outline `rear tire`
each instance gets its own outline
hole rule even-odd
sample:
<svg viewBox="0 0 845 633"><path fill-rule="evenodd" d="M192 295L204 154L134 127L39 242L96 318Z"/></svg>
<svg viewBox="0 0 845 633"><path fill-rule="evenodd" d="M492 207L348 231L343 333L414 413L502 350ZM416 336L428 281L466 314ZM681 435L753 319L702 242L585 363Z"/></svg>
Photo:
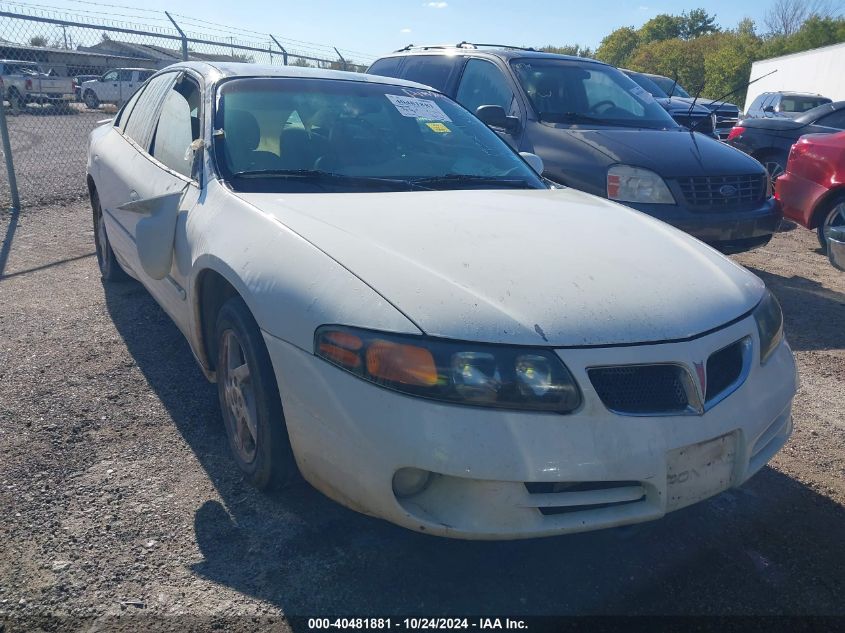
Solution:
<svg viewBox="0 0 845 633"><path fill-rule="evenodd" d="M827 244L826 229L835 226L845 226L845 198L840 197L832 202L823 213L817 228L817 235L819 243L823 251L827 252Z"/></svg>
<svg viewBox="0 0 845 633"><path fill-rule="evenodd" d="M217 354L217 384L220 405L230 449L239 468L246 478L259 489L273 489L287 486L293 481L298 471L289 441L274 370L259 328L244 301L236 295L225 302L217 316L215 334Z"/></svg>
<svg viewBox="0 0 845 633"><path fill-rule="evenodd" d="M85 91L83 99L87 108L90 109L98 109L100 104L99 100L97 96L91 89Z"/></svg>
<svg viewBox="0 0 845 633"><path fill-rule="evenodd" d="M762 163L772 180L773 188L775 185L776 179L785 172L788 158L788 154L775 152L761 155L758 159L760 163Z"/></svg>
<svg viewBox="0 0 845 633"><path fill-rule="evenodd" d="M93 214L93 224L97 259L102 279L106 282L117 282L126 281L130 279L117 260L109 241L102 211L96 189L91 191L91 202Z"/></svg>

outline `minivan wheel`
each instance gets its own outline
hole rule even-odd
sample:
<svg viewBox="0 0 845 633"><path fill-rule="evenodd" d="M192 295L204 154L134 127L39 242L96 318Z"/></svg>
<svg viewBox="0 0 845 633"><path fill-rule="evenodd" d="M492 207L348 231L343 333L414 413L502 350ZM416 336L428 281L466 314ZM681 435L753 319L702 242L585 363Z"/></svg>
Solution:
<svg viewBox="0 0 845 633"><path fill-rule="evenodd" d="M129 277L118 262L109 241L102 210L96 190L92 190L91 195L91 201L93 213L93 225L97 260L102 279L107 282L127 281Z"/></svg>
<svg viewBox="0 0 845 633"><path fill-rule="evenodd" d="M99 99L93 91L89 89L84 94L84 101L87 108L92 109L97 109L99 106Z"/></svg>
<svg viewBox="0 0 845 633"><path fill-rule="evenodd" d="M841 199L834 203L828 211L824 215L817 229L817 236L821 247L826 253L827 249L827 231L832 227L845 226L845 200Z"/></svg>
<svg viewBox="0 0 845 633"><path fill-rule="evenodd" d="M274 370L258 326L243 300L237 296L228 300L219 311L215 328L217 352L217 383L219 400L229 446L239 468L248 480L259 489L281 488L292 481L297 471L288 437Z"/></svg>

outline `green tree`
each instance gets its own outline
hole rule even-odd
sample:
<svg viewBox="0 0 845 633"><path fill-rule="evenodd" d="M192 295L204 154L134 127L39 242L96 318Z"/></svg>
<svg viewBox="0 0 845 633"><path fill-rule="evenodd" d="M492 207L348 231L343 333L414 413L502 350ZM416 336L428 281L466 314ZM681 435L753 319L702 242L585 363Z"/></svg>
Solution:
<svg viewBox="0 0 845 633"><path fill-rule="evenodd" d="M615 30L605 37L601 42L595 53L595 57L600 60L615 66L626 66L640 43L640 39L637 31L632 27L623 27Z"/></svg>
<svg viewBox="0 0 845 633"><path fill-rule="evenodd" d="M718 32L720 28L716 23L716 17L709 14L704 8L698 8L690 11L689 13L685 12L681 15L682 20L680 37L684 39L690 39Z"/></svg>
<svg viewBox="0 0 845 633"><path fill-rule="evenodd" d="M304 59L300 57L295 57L289 65L299 67L312 67L308 60Z"/></svg>
<svg viewBox="0 0 845 633"><path fill-rule="evenodd" d="M640 42L645 44L656 41L668 40L678 38L682 35L685 21L683 17L667 14L660 14L644 23L638 32Z"/></svg>
<svg viewBox="0 0 845 633"><path fill-rule="evenodd" d="M46 37L42 36L32 36L29 41L29 45L33 47L45 47L48 45L48 41Z"/></svg>
<svg viewBox="0 0 845 633"><path fill-rule="evenodd" d="M653 41L639 47L630 61L629 67L633 70L658 74L675 79L691 93L695 93L702 87L704 75L703 37L688 41L677 38Z"/></svg>
<svg viewBox="0 0 845 633"><path fill-rule="evenodd" d="M594 57L594 52L588 47L583 47L578 44L574 44L570 45L556 46L550 45L544 46L539 49L544 52L588 58Z"/></svg>

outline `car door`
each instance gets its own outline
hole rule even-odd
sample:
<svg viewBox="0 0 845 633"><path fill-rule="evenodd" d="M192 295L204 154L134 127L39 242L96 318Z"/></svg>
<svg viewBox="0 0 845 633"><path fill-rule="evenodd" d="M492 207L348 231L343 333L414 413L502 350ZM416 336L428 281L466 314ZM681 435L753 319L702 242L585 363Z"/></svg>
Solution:
<svg viewBox="0 0 845 633"><path fill-rule="evenodd" d="M98 99L102 102L109 103L117 102L120 90L119 85L119 70L113 70L104 74L101 79L96 91Z"/></svg>
<svg viewBox="0 0 845 633"><path fill-rule="evenodd" d="M522 133L524 129L524 118L516 95L516 91L511 81L497 65L485 59L477 58L470 58L467 62L460 79L455 99L474 114L478 107L485 105L499 105L504 109L506 114L519 118L521 123L518 129L511 134L503 129L492 129L515 149L520 147Z"/></svg>
<svg viewBox="0 0 845 633"><path fill-rule="evenodd" d="M182 330L187 333L190 314L187 298L187 280L190 270L190 251L186 230L187 217L199 199L199 184L192 174L193 162L192 143L200 138L201 120L201 90L199 80L181 71L169 83L149 87L156 91L163 90L157 110L152 117L153 126L144 162L137 163L134 171L127 179L131 186L127 197L135 203L118 212L124 226L129 227L137 249L149 248L150 244L143 241L140 224L148 217L163 210L156 206L144 207L148 202L162 200L162 196L169 196L172 200L175 221L171 230L156 234L162 243L155 246L172 252L167 271L155 276L145 266L144 253L138 252L138 277ZM137 114L137 104L127 128Z"/></svg>
<svg viewBox="0 0 845 633"><path fill-rule="evenodd" d="M136 71L123 69L118 71L118 95L114 102L121 104L127 100L134 92L139 84L136 80Z"/></svg>

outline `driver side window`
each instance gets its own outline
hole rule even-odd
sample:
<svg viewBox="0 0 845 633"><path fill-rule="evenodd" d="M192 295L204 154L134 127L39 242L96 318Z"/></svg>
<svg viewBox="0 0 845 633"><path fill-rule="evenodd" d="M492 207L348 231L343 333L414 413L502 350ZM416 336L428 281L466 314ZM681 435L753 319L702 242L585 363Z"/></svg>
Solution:
<svg viewBox="0 0 845 633"><path fill-rule="evenodd" d="M514 94L508 81L500 69L488 61L477 59L470 59L467 64L462 76L459 88L455 99L474 114L477 108L483 105L499 105L509 114L519 114L515 107Z"/></svg>
<svg viewBox="0 0 845 633"><path fill-rule="evenodd" d="M117 81L118 79L118 71L110 71L103 76L103 81L106 82L110 82Z"/></svg>

